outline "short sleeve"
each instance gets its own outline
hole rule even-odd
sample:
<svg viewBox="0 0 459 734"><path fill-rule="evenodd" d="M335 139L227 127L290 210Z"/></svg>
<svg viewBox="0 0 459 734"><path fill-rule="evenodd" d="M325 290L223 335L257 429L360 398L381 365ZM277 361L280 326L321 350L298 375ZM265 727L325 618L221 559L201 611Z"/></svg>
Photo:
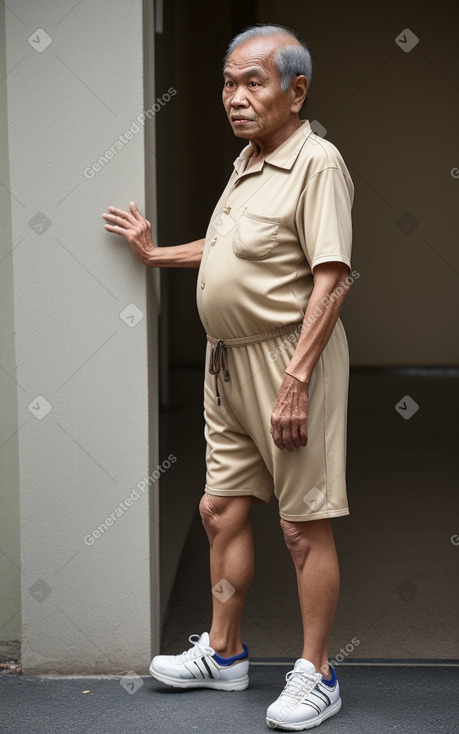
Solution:
<svg viewBox="0 0 459 734"><path fill-rule="evenodd" d="M339 261L351 266L352 230L351 210L353 202L354 187L350 176L337 166L329 166L312 176L308 181L300 197L296 213L296 223L299 235L300 243L312 270L316 265L326 262Z"/></svg>

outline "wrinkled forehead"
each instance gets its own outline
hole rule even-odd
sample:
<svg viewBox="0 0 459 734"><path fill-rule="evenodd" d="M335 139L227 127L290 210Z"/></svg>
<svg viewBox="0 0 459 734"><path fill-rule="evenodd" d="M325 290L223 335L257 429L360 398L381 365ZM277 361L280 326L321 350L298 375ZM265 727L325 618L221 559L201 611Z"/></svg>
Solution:
<svg viewBox="0 0 459 734"><path fill-rule="evenodd" d="M275 54L278 49L284 46L291 44L292 39L284 35L279 36L261 37L249 40L242 43L236 47L229 57L225 66L224 72L245 71L250 68L266 74L277 70L274 61Z"/></svg>

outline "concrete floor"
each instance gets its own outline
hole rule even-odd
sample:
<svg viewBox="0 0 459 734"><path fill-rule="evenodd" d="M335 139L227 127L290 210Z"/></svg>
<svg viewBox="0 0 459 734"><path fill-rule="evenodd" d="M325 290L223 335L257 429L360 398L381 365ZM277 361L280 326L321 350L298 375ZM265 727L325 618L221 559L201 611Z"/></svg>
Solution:
<svg viewBox="0 0 459 734"><path fill-rule="evenodd" d="M372 659L459 660L459 586L457 582L459 546L451 540L459 536L459 461L456 417L459 413L459 375L457 370L355 370L351 373L348 448L348 490L351 515L332 520L341 563L341 592L329 652L331 659L348 645L346 659ZM267 505L257 505L252 509L256 555L255 577L247 599L244 622L244 638L254 659L294 660L300 654L302 636L294 570L280 531L276 500ZM210 620L210 587L207 540L196 514L182 557L165 620L162 641L162 652L177 653L188 647L188 635L208 629ZM181 436L190 435L189 443L180 442L180 464L184 467L187 488L196 507L202 488L204 456L196 442L202 431L200 372L194 385L189 371L177 381L189 399L185 422L180 410L171 413L169 427L174 447ZM420 407L407 421L394 407L408 394ZM170 487L167 474L162 491L172 495L181 490L170 473ZM190 395L196 395L196 408L190 406ZM189 477L200 478L196 486ZM178 393L179 405L184 396Z"/></svg>
<svg viewBox="0 0 459 734"><path fill-rule="evenodd" d="M251 669L249 689L233 693L204 690L184 691L165 687L151 678L137 678L127 691L117 679L76 678L72 679L55 679L0 675L0 732L7 734L139 734L146 732L153 734L265 734L270 731L265 722L266 707L279 695L288 666L253 665ZM458 689L459 668L365 667L343 665L338 670L343 704L340 712L322 724L318 731L330 734L457 734L459 717Z"/></svg>

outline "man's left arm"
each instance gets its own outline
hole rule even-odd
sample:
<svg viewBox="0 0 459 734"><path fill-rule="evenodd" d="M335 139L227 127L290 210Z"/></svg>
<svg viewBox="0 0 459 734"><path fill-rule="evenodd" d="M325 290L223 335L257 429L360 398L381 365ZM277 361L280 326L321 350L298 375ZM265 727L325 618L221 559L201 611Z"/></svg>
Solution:
<svg viewBox="0 0 459 734"><path fill-rule="evenodd" d="M275 444L279 449L291 451L307 444L308 390L312 373L329 339L337 321L342 304L350 288L348 279L349 267L342 262L334 261L316 265L314 269L314 285L307 307L301 331L294 354L285 371L283 380L271 415L271 433Z"/></svg>

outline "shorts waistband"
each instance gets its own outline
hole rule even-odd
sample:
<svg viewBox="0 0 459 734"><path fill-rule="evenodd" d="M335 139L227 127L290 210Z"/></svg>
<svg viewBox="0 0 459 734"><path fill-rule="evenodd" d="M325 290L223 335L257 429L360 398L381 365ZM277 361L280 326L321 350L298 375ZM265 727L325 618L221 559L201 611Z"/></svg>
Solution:
<svg viewBox="0 0 459 734"><path fill-rule="evenodd" d="M225 382L230 382L230 374L227 366L226 355L226 349L236 347L262 342L271 338L289 334L302 326L303 322L297 322L282 326L270 331L255 335L244 337L222 340L207 335L207 340L211 343L211 348L209 364L209 373L215 376L215 384L217 405L221 406L221 399L218 384L219 371L223 372Z"/></svg>
<svg viewBox="0 0 459 734"><path fill-rule="evenodd" d="M228 339L217 339L207 334L207 339L214 348L219 344L223 345L228 348L248 345L261 342L277 336L289 334L297 328L302 327L303 321L285 325L264 333L244 337Z"/></svg>

